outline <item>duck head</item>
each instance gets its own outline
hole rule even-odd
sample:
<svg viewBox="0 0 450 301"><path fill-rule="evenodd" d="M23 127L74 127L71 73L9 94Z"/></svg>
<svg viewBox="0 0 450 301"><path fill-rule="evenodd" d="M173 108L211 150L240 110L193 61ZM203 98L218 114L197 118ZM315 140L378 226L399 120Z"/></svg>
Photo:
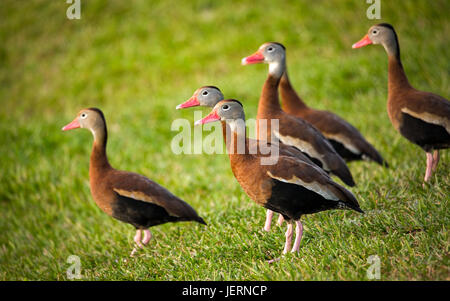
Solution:
<svg viewBox="0 0 450 301"><path fill-rule="evenodd" d="M195 91L191 98L185 102L177 106L176 109L180 109L197 106L202 106L209 107L213 108L218 102L224 99L224 97L220 89L214 86L203 86Z"/></svg>

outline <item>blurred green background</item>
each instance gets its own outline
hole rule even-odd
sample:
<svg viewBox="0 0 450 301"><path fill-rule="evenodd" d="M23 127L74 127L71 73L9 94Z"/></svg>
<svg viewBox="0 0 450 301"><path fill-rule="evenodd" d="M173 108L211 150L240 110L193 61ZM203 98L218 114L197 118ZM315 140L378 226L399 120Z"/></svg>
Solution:
<svg viewBox="0 0 450 301"><path fill-rule="evenodd" d="M381 1L381 20L368 20L365 13L369 5L365 0L265 1L131 1L81 0L81 20L68 20L65 12L70 5L63 1L25 1L1 0L0 9L0 280L65 280L68 255L80 256L82 279L199 280L367 280L368 259L372 254L380 257L382 280L449 280L449 215L450 165L448 151L443 153L439 169L427 188L421 187L425 166L425 154L398 134L389 122L386 111L387 87L387 57L382 47L371 46L356 50L350 48L375 23L388 22L394 25L399 36L404 66L411 82L416 88L437 93L447 98L450 93L449 0ZM176 111L175 106L187 99L201 85L217 85L227 97L242 100L248 118L255 118L260 90L267 73L266 65L244 67L240 65L241 58L252 53L265 41L277 41L286 45L288 67L291 79L298 92L310 106L335 112L357 127L391 164L390 170L367 162L351 163L350 167L358 186L353 189L367 215L340 211L324 212L303 218L305 231L299 255L289 255L271 266L265 261L280 255L284 242L284 229L273 225L271 233L261 231L266 213L246 196L232 175L226 155L173 155L169 145L175 133L169 129L173 119L185 118L193 122L193 110ZM138 258L127 258L133 244L133 228L112 219L98 209L90 196L88 174L89 157L92 139L88 131L61 132L61 127L71 121L80 109L94 106L101 108L105 114L109 131L108 153L111 164L116 168L138 172L158 182L191 204L210 225L204 227L191 223L167 224L153 228L154 239Z"/></svg>

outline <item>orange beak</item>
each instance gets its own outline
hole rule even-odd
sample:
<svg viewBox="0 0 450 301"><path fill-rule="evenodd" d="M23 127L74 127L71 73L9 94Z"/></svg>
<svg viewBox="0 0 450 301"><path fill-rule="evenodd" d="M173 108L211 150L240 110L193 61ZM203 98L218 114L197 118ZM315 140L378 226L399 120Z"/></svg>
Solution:
<svg viewBox="0 0 450 301"><path fill-rule="evenodd" d="M178 105L176 108L177 109L181 109L190 107L199 106L200 104L196 96L192 96L190 99L183 103Z"/></svg>
<svg viewBox="0 0 450 301"><path fill-rule="evenodd" d="M73 121L62 128L62 131L65 131L73 129L80 128L80 125L77 118L76 117Z"/></svg>
<svg viewBox="0 0 450 301"><path fill-rule="evenodd" d="M248 65L253 64L260 63L264 62L265 59L263 54L261 52L257 51L257 52L253 54L242 59L241 64L244 65Z"/></svg>
<svg viewBox="0 0 450 301"><path fill-rule="evenodd" d="M352 48L360 48L362 47L373 43L370 39L368 35L366 34L360 41L352 45Z"/></svg>
<svg viewBox="0 0 450 301"><path fill-rule="evenodd" d="M195 122L195 126L196 125L204 124L216 121L219 121L221 119L214 110L211 113L202 119Z"/></svg>

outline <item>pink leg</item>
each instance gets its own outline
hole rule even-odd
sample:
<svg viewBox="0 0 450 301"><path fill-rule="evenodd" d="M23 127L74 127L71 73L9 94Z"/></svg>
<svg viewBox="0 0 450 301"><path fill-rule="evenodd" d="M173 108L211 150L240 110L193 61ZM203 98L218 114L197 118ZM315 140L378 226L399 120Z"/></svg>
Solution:
<svg viewBox="0 0 450 301"><path fill-rule="evenodd" d="M136 244L139 248L143 248L143 245L141 243L142 230L137 230L136 235L135 234L134 240Z"/></svg>
<svg viewBox="0 0 450 301"><path fill-rule="evenodd" d="M430 180L432 173L432 168L433 158L432 153L427 152L426 154L427 158L427 162L426 173L424 179L425 182L428 182Z"/></svg>
<svg viewBox="0 0 450 301"><path fill-rule="evenodd" d="M282 214L280 214L277 222L278 226L281 226L284 220L284 218Z"/></svg>
<svg viewBox="0 0 450 301"><path fill-rule="evenodd" d="M152 237L152 236L151 232L147 229L142 231L144 231L144 238L142 239L142 243L145 245L147 245L151 239Z"/></svg>
<svg viewBox="0 0 450 301"><path fill-rule="evenodd" d="M291 221L290 220L287 224L287 229L285 233L286 239L285 246L282 254L284 255L285 254L289 252L291 248L292 237L293 233L293 225ZM280 258L276 258L276 259L269 260L268 263L272 263L276 262L280 260Z"/></svg>
<svg viewBox="0 0 450 301"><path fill-rule="evenodd" d="M296 220L296 238L294 244L294 245L291 251L292 253L300 251L299 250L299 249L303 233L303 228L302 224L299 219L297 222Z"/></svg>
<svg viewBox="0 0 450 301"><path fill-rule="evenodd" d="M439 150L434 150L433 155L432 171L436 171L438 163L440 158L439 154Z"/></svg>
<svg viewBox="0 0 450 301"><path fill-rule="evenodd" d="M285 246L282 254L285 254L290 251L291 247L293 230L293 226L292 222L288 222L287 229L285 234L286 238Z"/></svg>
<svg viewBox="0 0 450 301"><path fill-rule="evenodd" d="M265 224L263 230L269 232L270 230L271 223L273 215L273 211L269 209L267 209L266 215L266 219Z"/></svg>
<svg viewBox="0 0 450 301"><path fill-rule="evenodd" d="M134 241L139 248L143 248L143 245L141 243L141 231L139 228L136 232L136 235L134 237ZM137 252L137 248L135 246L132 251L130 255L130 257L133 257L136 252Z"/></svg>

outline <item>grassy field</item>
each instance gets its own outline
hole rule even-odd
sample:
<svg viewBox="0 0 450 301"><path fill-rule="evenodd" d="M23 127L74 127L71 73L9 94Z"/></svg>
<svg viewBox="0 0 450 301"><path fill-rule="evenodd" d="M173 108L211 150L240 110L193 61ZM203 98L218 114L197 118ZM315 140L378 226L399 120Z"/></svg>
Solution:
<svg viewBox="0 0 450 301"><path fill-rule="evenodd" d="M81 0L81 20L66 19L66 1L25 1L1 0L0 9L0 280L65 280L69 255L80 256L82 280L366 280L372 254L380 257L381 280L449 280L449 226L450 154L443 151L439 168L428 187L422 188L425 165L425 154L398 134L391 125L386 112L387 86L387 57L381 46L352 50L351 45L362 37L373 23L390 22L396 27L400 40L404 65L414 87L450 97L449 0L381 1L381 20L367 20L366 1L268 1L119 1ZM278 256L283 249L285 228L274 226L269 234L262 231L265 211L246 196L232 175L226 155L174 155L169 146L175 134L170 128L173 119L184 118L194 122L194 110L175 111L175 106L190 97L195 89L203 85L217 85L225 95L242 101L248 118L255 118L260 90L267 73L267 65L241 67L239 59L252 53L265 41L278 41L286 46L291 80L300 94L312 107L332 110L356 126L390 163L389 170L367 162L351 163L350 167L358 186L352 189L367 215L346 211L329 211L304 217L305 232L299 254L285 256L280 262L270 265L266 261ZM105 113L109 129L108 155L113 167L141 173L158 182L191 204L208 223L207 227L192 223L167 224L152 228L154 239L135 259L127 257L133 246L134 228L106 216L93 202L89 188L88 169L92 138L86 130L61 132L61 127L71 121L80 109L93 106L101 108Z"/></svg>

